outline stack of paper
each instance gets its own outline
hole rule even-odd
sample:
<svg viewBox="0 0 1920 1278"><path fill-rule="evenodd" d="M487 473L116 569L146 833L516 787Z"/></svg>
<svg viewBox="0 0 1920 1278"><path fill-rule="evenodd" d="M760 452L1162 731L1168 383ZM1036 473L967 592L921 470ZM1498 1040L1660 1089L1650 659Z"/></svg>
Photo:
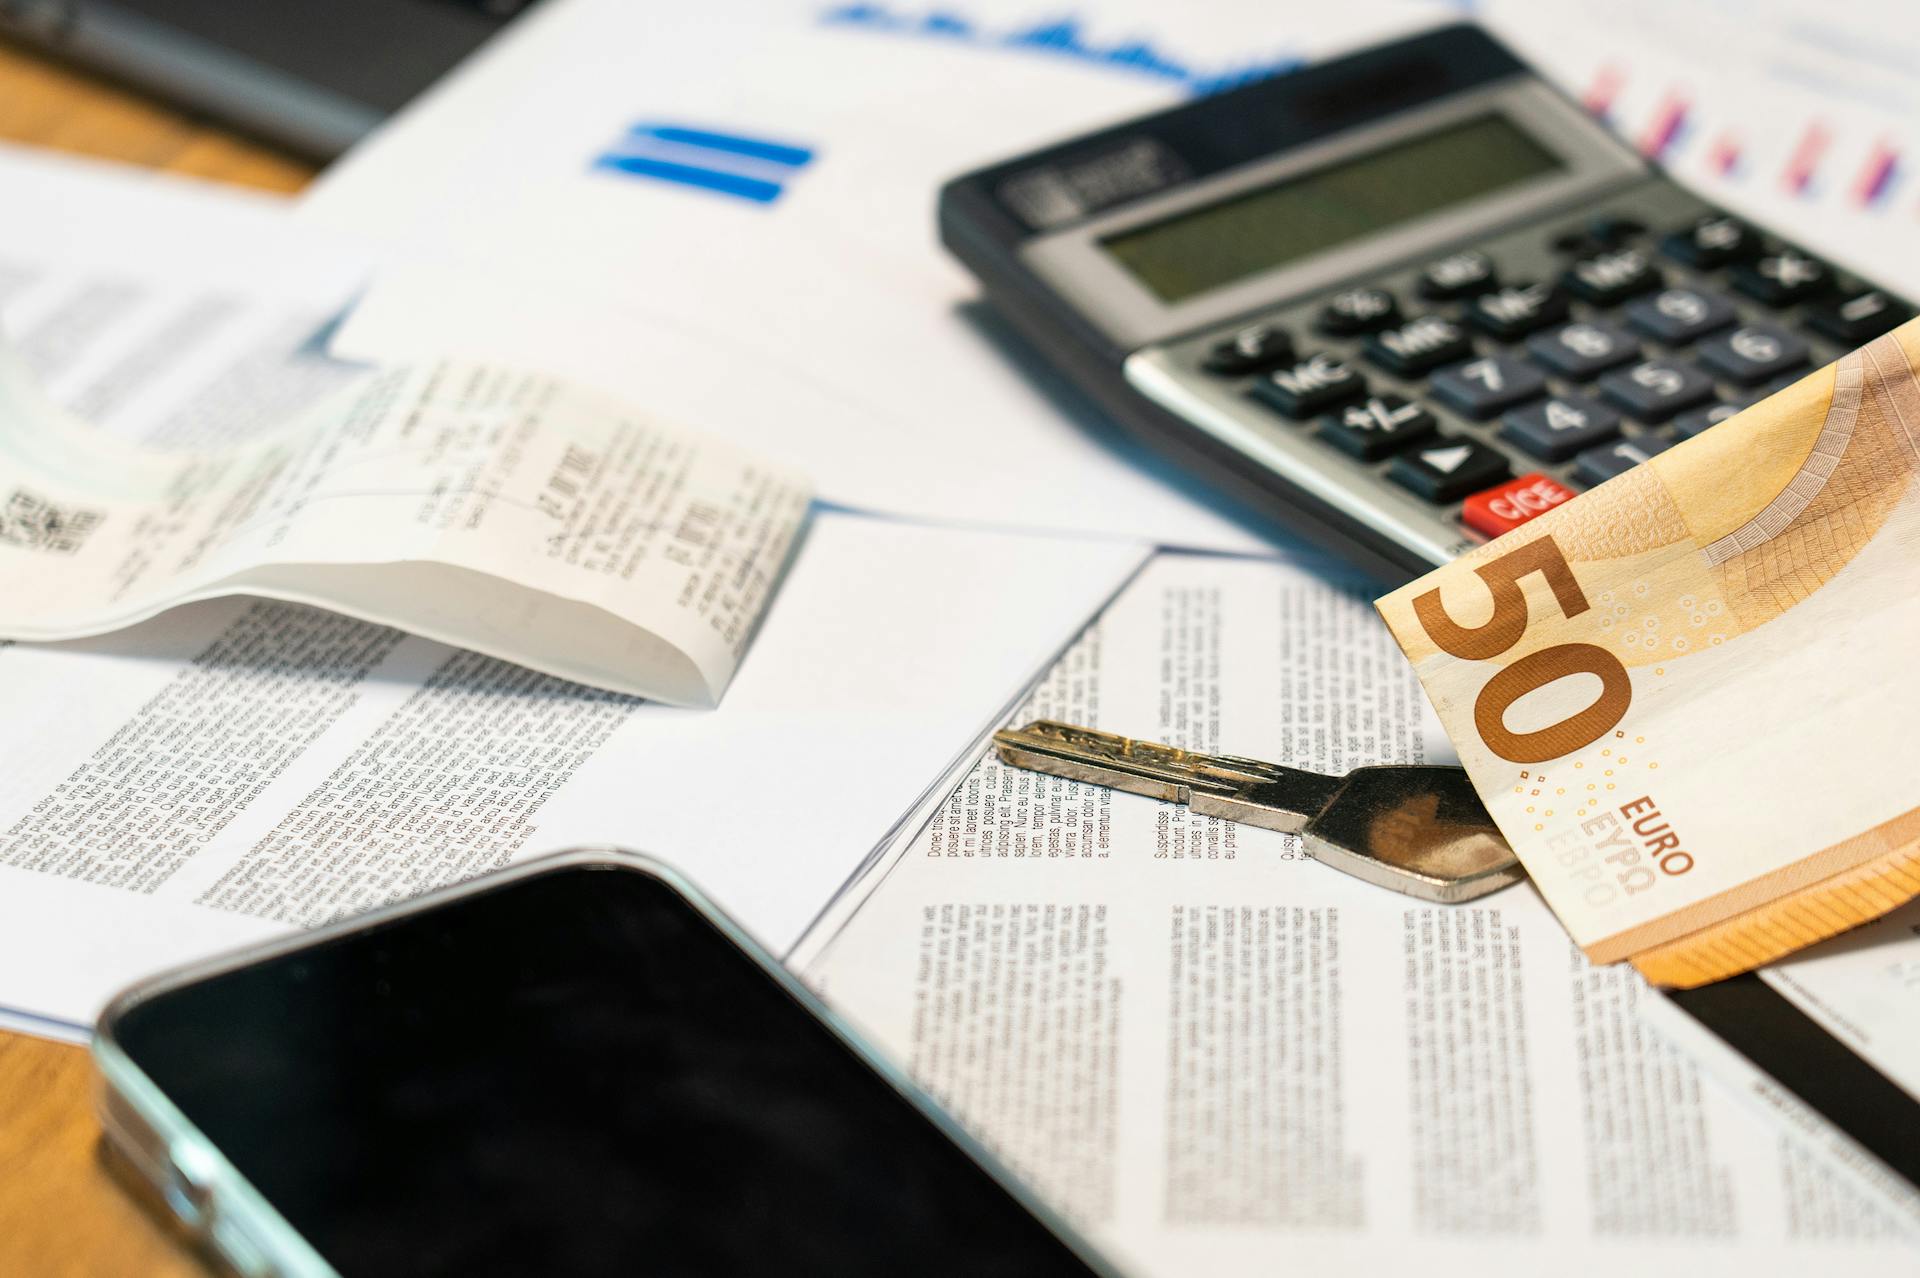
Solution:
<svg viewBox="0 0 1920 1278"><path fill-rule="evenodd" d="M618 843L675 861L771 945L784 950L865 855L1143 560L1140 544L895 524L843 513L817 512L720 709L696 712L594 689L384 626L283 602L231 599L193 604L94 639L0 646L0 682L12 724L0 754L0 1020L77 1036L115 989L153 970L295 926L311 924L574 842ZM0 323L68 409L87 404L122 439L229 446L267 414L314 401L365 374L313 351L329 308L313 260L329 244L253 199L0 153L12 204L0 262ZM93 260L69 233L73 208L121 230ZM216 243L199 244L180 230L197 219L220 227Z"/></svg>

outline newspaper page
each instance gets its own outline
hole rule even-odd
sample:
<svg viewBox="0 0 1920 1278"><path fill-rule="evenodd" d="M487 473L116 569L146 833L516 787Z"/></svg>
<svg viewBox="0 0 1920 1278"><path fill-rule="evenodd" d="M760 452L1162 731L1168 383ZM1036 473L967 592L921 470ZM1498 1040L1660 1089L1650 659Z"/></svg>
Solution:
<svg viewBox="0 0 1920 1278"><path fill-rule="evenodd" d="M1295 837L1194 817L1182 807L1005 767L982 757L895 856L872 866L856 909L830 915L797 952L808 976L964 1121L1132 1270L1165 1275L1353 1271L1351 1266L1417 1262L1428 1272L1741 1275L1791 1262L1863 1274L1911 1273L1920 1257L1920 1206L1816 1157L1740 1104L1643 1023L1641 1005L1656 998L1629 968L1589 966L1527 883L1461 906L1431 905L1368 885L1306 858ZM1275 561L1161 556L1068 652L1011 721L1042 717L1335 773L1365 763L1449 761L1423 696L1364 594Z"/></svg>

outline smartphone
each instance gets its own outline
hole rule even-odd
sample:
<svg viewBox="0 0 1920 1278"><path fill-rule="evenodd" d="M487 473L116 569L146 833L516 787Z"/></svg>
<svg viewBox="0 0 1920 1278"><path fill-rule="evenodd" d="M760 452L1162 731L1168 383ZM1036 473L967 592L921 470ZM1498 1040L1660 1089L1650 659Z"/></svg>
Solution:
<svg viewBox="0 0 1920 1278"><path fill-rule="evenodd" d="M553 855L397 906L153 979L119 996L103 1015L94 1044L109 1142L215 1255L243 1275L615 1274L1080 1275L1116 1272L943 1112L671 868L617 849Z"/></svg>

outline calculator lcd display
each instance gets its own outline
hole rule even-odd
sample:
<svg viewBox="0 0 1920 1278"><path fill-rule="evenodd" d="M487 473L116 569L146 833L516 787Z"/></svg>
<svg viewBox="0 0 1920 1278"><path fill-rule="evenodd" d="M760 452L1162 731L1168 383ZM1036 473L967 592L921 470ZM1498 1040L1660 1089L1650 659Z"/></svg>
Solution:
<svg viewBox="0 0 1920 1278"><path fill-rule="evenodd" d="M1309 173L1105 239L1101 246L1163 302L1173 303L1543 175L1566 170L1565 163L1504 115L1495 111Z"/></svg>

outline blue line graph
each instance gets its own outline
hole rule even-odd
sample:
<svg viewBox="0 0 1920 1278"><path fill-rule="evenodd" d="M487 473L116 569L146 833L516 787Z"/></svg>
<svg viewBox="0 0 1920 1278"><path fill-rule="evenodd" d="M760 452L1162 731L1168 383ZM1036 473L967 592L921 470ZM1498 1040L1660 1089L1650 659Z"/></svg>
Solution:
<svg viewBox="0 0 1920 1278"><path fill-rule="evenodd" d="M681 185L761 204L771 204L784 192L787 180L815 159L813 148L680 125L644 122L633 125L615 145L594 160L596 170Z"/></svg>
<svg viewBox="0 0 1920 1278"><path fill-rule="evenodd" d="M988 49L1016 50L1060 57L1175 84L1193 96L1203 96L1295 70L1305 61L1295 53L1281 53L1221 67L1203 68L1188 63L1142 38L1126 39L1104 45L1090 38L1084 22L1072 14L1007 28L987 27L949 8L912 11L878 3L855 2L827 8L820 17L824 24L851 27L874 32L956 42Z"/></svg>

